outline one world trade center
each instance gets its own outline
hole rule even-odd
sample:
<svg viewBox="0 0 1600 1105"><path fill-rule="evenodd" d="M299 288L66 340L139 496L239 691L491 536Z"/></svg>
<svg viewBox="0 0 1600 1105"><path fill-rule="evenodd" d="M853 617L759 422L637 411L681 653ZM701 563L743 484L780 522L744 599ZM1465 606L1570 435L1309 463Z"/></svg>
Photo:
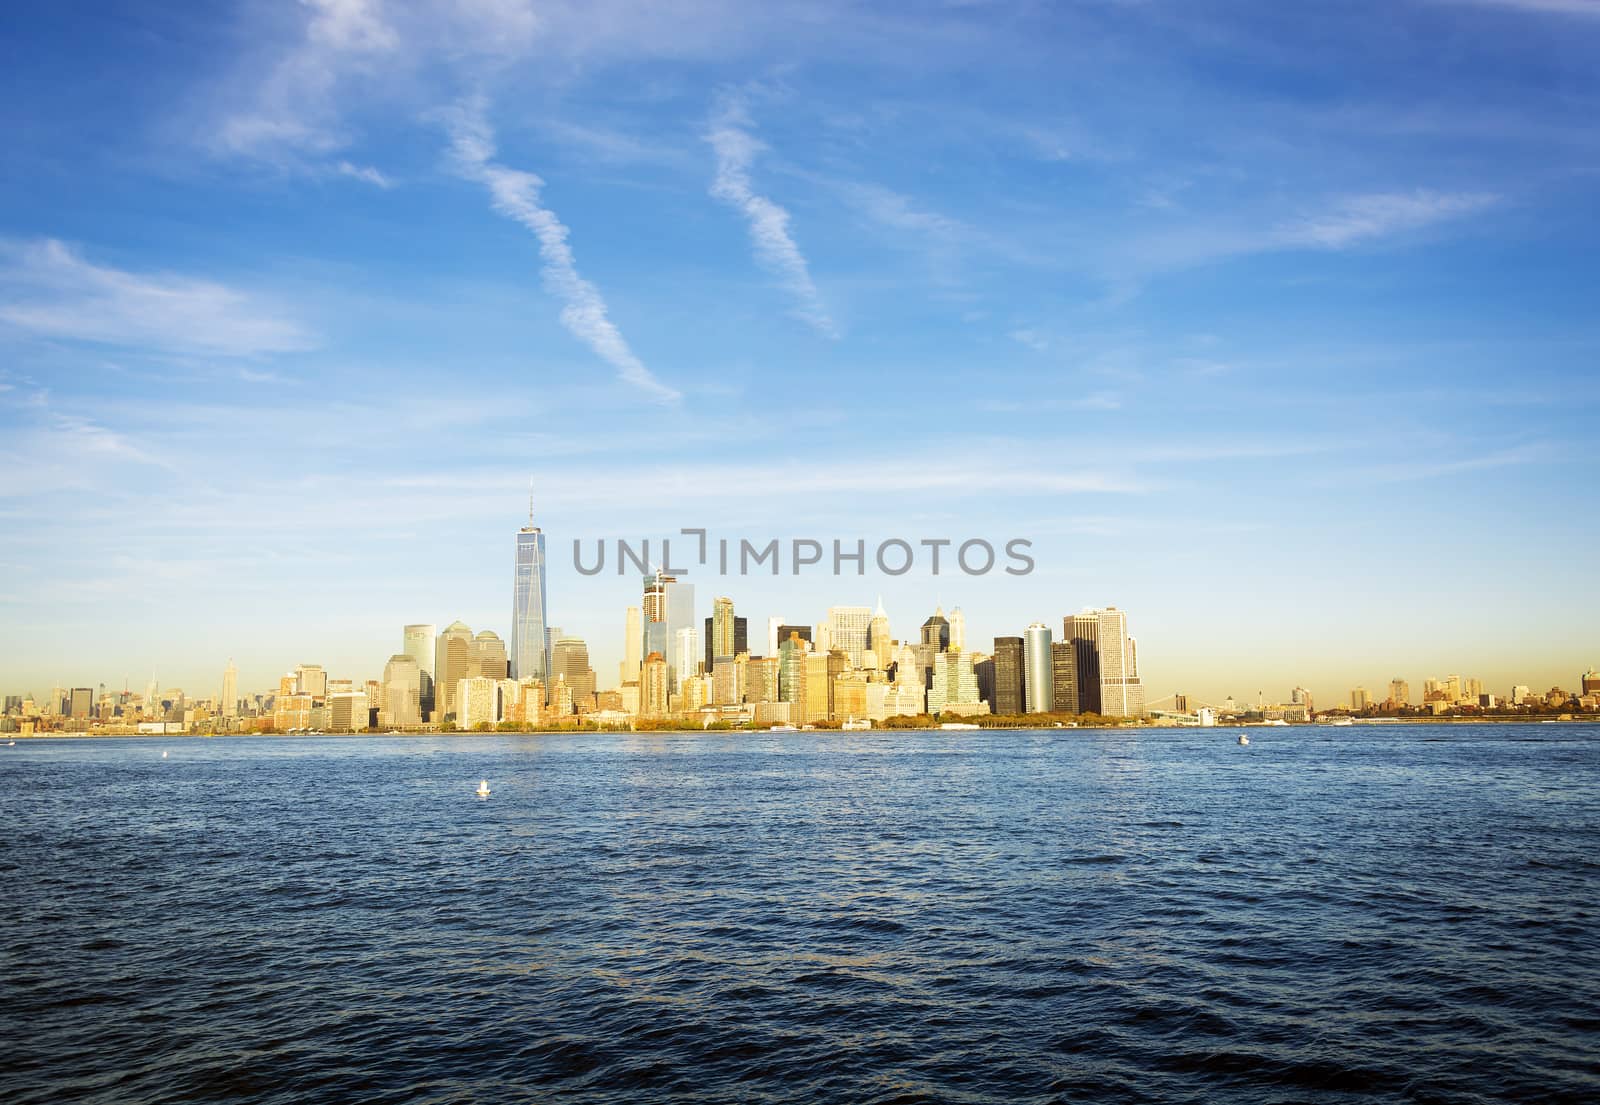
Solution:
<svg viewBox="0 0 1600 1105"><path fill-rule="evenodd" d="M511 677L517 679L533 678L547 684L549 647L546 578L546 552L544 534L533 522L532 496L530 492L528 524L517 533L514 581L514 602L511 643Z"/></svg>

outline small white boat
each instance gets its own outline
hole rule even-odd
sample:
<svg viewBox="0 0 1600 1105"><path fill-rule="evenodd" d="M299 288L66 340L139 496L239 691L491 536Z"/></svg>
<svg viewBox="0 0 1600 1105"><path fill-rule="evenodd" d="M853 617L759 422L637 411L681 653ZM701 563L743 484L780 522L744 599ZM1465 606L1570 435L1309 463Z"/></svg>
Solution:
<svg viewBox="0 0 1600 1105"><path fill-rule="evenodd" d="M162 758L164 759L168 758L168 752L164 750L162 753Z"/></svg>
<svg viewBox="0 0 1600 1105"><path fill-rule="evenodd" d="M490 796L491 792L490 788L486 780L482 780L475 793L479 798L486 798Z"/></svg>
<svg viewBox="0 0 1600 1105"><path fill-rule="evenodd" d="M860 731L869 730L873 727L870 719L856 719L852 717L843 722L841 728L847 731Z"/></svg>
<svg viewBox="0 0 1600 1105"><path fill-rule="evenodd" d="M1238 746L1247 746L1251 743L1249 738L1246 734L1240 733L1237 739Z"/></svg>
<svg viewBox="0 0 1600 1105"><path fill-rule="evenodd" d="M1344 727L1351 726L1355 723L1352 718L1348 716L1341 716L1333 719L1329 724L1338 727Z"/></svg>
<svg viewBox="0 0 1600 1105"><path fill-rule="evenodd" d="M977 730L981 728L977 723L967 723L947 722L940 725L940 730L953 731Z"/></svg>
<svg viewBox="0 0 1600 1105"><path fill-rule="evenodd" d="M769 727L769 732L797 732L798 730L796 726L789 724L776 724Z"/></svg>

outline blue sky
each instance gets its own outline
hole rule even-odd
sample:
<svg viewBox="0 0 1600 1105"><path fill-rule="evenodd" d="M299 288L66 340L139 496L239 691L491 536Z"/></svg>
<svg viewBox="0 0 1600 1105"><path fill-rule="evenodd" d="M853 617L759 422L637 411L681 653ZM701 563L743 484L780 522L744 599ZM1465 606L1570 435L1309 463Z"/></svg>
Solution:
<svg viewBox="0 0 1600 1105"><path fill-rule="evenodd" d="M1329 4L1122 2L911 5L319 0L315 3L37 5L12 14L3 33L0 186L0 666L7 692L130 678L211 693L230 654L253 689L300 660L374 678L411 620L508 630L512 541L532 475L552 554L551 620L588 638L603 683L611 679L636 579L574 573L571 540L669 535L688 525L735 537L1032 539L1033 576L693 579L703 602L726 591L749 617L816 621L830 604L883 601L904 636L938 603L962 606L976 640L1096 604L1129 608L1149 693L1283 697L1299 682L1331 701L1355 685L1454 673L1547 686L1600 661L1594 502L1600 146L1600 4L1589 0L1394 0Z"/></svg>

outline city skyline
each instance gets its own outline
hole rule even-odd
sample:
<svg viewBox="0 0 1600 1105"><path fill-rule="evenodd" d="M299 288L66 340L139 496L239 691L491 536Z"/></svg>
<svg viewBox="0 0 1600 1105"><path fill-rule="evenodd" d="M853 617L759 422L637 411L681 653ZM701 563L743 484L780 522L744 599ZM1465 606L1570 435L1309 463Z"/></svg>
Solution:
<svg viewBox="0 0 1600 1105"><path fill-rule="evenodd" d="M1205 13L1166 3L900 9L775 3L733 17L717 4L532 6L319 0L184 14L114 1L85 14L43 5L17 14L0 247L0 679L36 691L82 679L210 687L230 655L242 686L267 686L308 653L334 671L380 676L403 624L489 626L517 652L505 591L507 507L536 476L551 623L584 636L603 679L624 659L617 612L640 601L636 579L574 571L570 544L711 527L730 537L879 541L902 535L1031 540L1032 575L742 578L687 573L700 601L729 593L749 615L817 624L831 606L887 606L902 637L936 606L964 608L973 640L1015 635L1088 605L1136 610L1149 693L1243 697L1303 685L1330 702L1356 686L1471 672L1493 687L1563 683L1600 658L1592 564L1600 530L1586 490L1596 463L1593 175L1600 25L1584 5L1488 0L1357 1L1300 20L1263 1Z"/></svg>
<svg viewBox="0 0 1600 1105"><path fill-rule="evenodd" d="M944 705L983 699L987 712L1012 714L1064 712L1139 718L1155 713L1185 713L1200 705L1244 711L1283 701L1312 711L1318 693L1298 683L1282 698L1265 693L1212 695L1180 689L1157 695L1140 675L1137 644L1124 609L1087 607L1062 616L1060 633L1035 620L1018 636L1004 634L968 642L965 610L937 605L914 636L897 637L880 593L876 607L834 605L814 623L794 623L779 615L770 616L767 654L749 649L747 623L731 596L716 595L701 628L693 585L658 567L644 577L641 604L624 608L617 679L607 680L590 663L590 638L551 625L545 582L545 534L535 523L531 492L528 522L516 532L511 648L491 627L475 632L458 618L435 636L433 623L405 624L400 649L385 662L380 682L347 672L336 682L347 696L367 693L381 725L403 727L457 717L502 721L498 706L485 706L485 694L520 696L517 686L532 681L545 688L537 710L560 707L551 692L562 685L568 714L578 698L635 686L630 714L639 714L646 689L659 681L659 714L692 677L703 677L707 689L730 673L734 658L779 661L791 636L819 659L837 655L845 670L878 670L906 664L914 651L924 677L916 680L928 713L938 714ZM1538 679L1497 693L1480 676L1424 677L1417 698L1404 674L1388 680L1388 695L1372 695L1362 680L1339 696L1327 691L1321 709L1411 706L1430 702L1475 703L1481 694L1501 705L1544 694ZM278 679L278 695L303 695L289 709L304 720L314 698L320 706L330 685L325 664L302 662ZM64 716L86 716L109 691L102 680L94 687L54 684L43 699ZM217 697L169 683L191 701L214 701L221 716L233 718L249 690L239 691L237 666L230 655ZM535 623L537 667L520 660L516 641ZM1600 687L1592 666L1578 680L1580 694ZM39 701L36 692L7 690L7 702ZM945 652L968 656L960 671L942 664ZM153 674L143 697L154 698L162 683ZM987 675L976 672L974 659L990 665Z"/></svg>

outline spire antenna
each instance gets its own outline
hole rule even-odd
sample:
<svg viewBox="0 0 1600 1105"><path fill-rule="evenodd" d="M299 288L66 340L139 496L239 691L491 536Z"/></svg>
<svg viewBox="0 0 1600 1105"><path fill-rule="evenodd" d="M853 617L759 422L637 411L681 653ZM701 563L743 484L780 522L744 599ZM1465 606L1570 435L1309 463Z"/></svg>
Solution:
<svg viewBox="0 0 1600 1105"><path fill-rule="evenodd" d="M532 528L534 523L534 481L532 476L530 476L529 497L529 527Z"/></svg>

